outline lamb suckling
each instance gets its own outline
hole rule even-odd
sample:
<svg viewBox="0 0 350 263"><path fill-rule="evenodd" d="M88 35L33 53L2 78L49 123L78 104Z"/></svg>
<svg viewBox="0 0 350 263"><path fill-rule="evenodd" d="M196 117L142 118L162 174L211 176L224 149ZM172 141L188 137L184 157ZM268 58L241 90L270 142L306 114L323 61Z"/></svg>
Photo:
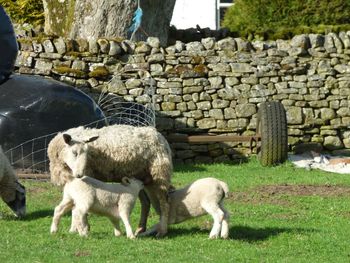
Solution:
<svg viewBox="0 0 350 263"><path fill-rule="evenodd" d="M169 192L169 201L170 207L168 224L176 224L191 218L198 217L206 214L210 214L214 221L209 237L211 239L220 237L226 239L229 235L229 212L224 208L223 199L228 196L229 189L226 183L215 178L208 177L197 180L183 188ZM157 226L156 224L151 229L143 234L147 235L154 233Z"/></svg>
<svg viewBox="0 0 350 263"><path fill-rule="evenodd" d="M134 177L144 182L147 198L142 190L140 193L141 209L141 218L139 224L139 233L146 229L147 218L150 207L150 200L160 216L160 223L157 235L162 236L166 234L167 230L167 226L169 205L167 201L167 193L169 189L172 172L172 156L170 148L165 138L153 127L135 127L127 125L111 125L100 129L79 127L68 130L55 136L48 145L48 154L50 162L50 172L52 182L59 185L63 185L73 177L79 178L85 175L98 179L105 182L120 182L122 177Z"/></svg>
<svg viewBox="0 0 350 263"><path fill-rule="evenodd" d="M88 213L92 213L108 217L114 226L114 232L115 236L120 236L121 232L119 222L120 218L122 220L125 227L127 237L131 239L135 238L130 222L130 215L140 191L143 187L143 183L139 180L133 178L123 177L121 184L109 184L87 176L80 178L75 178L65 184L63 194L63 199L55 209L51 227L51 233L55 233L58 231L58 227L61 217L67 212L72 209L72 222L70 232L78 232L80 236L87 236L89 230L89 226L87 218Z"/></svg>
<svg viewBox="0 0 350 263"><path fill-rule="evenodd" d="M18 182L16 175L8 159L5 155L0 145L0 195L2 199L11 209L17 217L21 217L25 216L26 212L26 192L24 186Z"/></svg>

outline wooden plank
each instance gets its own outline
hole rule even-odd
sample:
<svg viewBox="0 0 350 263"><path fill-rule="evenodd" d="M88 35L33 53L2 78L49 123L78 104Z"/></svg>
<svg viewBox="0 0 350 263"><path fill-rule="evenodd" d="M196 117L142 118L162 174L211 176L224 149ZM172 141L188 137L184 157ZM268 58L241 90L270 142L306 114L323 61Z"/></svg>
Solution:
<svg viewBox="0 0 350 263"><path fill-rule="evenodd" d="M45 180L50 180L50 175L48 174L38 174L22 173L18 173L17 176L20 179L28 179Z"/></svg>
<svg viewBox="0 0 350 263"><path fill-rule="evenodd" d="M171 135L167 136L167 139L171 142L186 142L190 143L203 142L245 142L256 141L260 139L260 136L248 136L228 135L195 135L177 134L173 134L175 135Z"/></svg>

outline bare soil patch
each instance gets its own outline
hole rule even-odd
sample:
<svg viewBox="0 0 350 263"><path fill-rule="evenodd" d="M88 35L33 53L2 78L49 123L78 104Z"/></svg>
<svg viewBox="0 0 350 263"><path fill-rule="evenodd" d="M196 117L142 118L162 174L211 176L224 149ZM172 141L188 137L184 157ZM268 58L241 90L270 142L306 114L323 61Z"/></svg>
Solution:
<svg viewBox="0 0 350 263"><path fill-rule="evenodd" d="M314 196L331 197L346 196L350 195L350 187L344 186L320 185L268 185L266 186L262 186L257 188L257 192L264 193L271 195L282 195L303 196Z"/></svg>
<svg viewBox="0 0 350 263"><path fill-rule="evenodd" d="M229 194L229 199L233 201L256 204L266 203L278 205L288 205L291 203L283 197L288 196L310 196L331 197L350 196L350 187L344 186L320 185L267 185L263 186L260 186L246 192L234 192Z"/></svg>

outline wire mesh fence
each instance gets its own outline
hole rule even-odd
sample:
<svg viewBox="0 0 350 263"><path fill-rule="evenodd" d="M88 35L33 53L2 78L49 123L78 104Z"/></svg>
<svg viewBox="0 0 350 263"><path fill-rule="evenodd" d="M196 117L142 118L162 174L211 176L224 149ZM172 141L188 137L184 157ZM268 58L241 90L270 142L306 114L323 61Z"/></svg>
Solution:
<svg viewBox="0 0 350 263"><path fill-rule="evenodd" d="M105 117L100 120L84 125L86 127L96 128L108 125L129 125L138 127L147 126L155 126L155 113L153 97L155 88L154 87L154 82L151 78L147 80L143 80L144 90L144 95L149 99L143 104L132 101L126 101L120 96L110 93L107 88L101 92L97 102L98 105L104 113ZM62 131L57 132L38 137L24 142L4 152L5 153L13 167L21 174L32 174L34 178L39 174L48 173L49 169L49 162L47 154L48 145L52 138L60 132Z"/></svg>

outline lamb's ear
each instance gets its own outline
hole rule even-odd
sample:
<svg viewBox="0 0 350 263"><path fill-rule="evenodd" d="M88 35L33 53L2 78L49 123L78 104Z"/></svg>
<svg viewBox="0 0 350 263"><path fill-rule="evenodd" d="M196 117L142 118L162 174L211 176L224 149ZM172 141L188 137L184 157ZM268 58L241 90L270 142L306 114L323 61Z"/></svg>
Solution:
<svg viewBox="0 0 350 263"><path fill-rule="evenodd" d="M122 185L126 186L130 185L130 179L127 177L123 177L121 181Z"/></svg>
<svg viewBox="0 0 350 263"><path fill-rule="evenodd" d="M84 141L85 143L89 143L94 141L98 139L100 137L98 136L94 136L90 138L89 139Z"/></svg>
<svg viewBox="0 0 350 263"><path fill-rule="evenodd" d="M65 143L69 145L73 144L72 143L72 137L68 134L63 134L63 138Z"/></svg>

